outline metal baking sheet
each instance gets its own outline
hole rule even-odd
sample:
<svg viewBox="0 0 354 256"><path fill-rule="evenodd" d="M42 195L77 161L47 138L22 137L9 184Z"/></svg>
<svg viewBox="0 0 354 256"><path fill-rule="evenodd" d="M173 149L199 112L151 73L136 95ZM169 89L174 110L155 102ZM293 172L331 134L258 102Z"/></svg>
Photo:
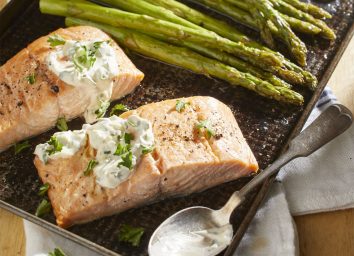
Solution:
<svg viewBox="0 0 354 256"><path fill-rule="evenodd" d="M132 94L119 101L133 108L149 103L177 97L197 95L207 95L215 97L227 104L232 110L241 128L261 167L264 168L272 162L286 146L289 138L298 133L315 104L353 34L354 4L352 0L346 1L333 1L321 5L335 16L328 22L337 34L336 42L330 43L320 38L302 37L309 47L308 67L318 78L320 82L317 90L313 92L302 88L297 88L306 97L306 105L301 108L282 104L266 99L240 87L234 87L222 81L213 79L127 52L133 61L146 75L142 85ZM189 206L201 205L217 209L224 204L233 191L240 189L251 177L243 178L190 196L168 199L149 205L64 230L56 226L54 215L49 215L42 219L35 217L34 213L41 199L36 193L41 184L33 163L33 151L36 144L46 141L56 130L54 129L30 140L31 149L15 156L12 148L0 154L0 206L33 222L104 255L147 255L147 246L151 234L162 221L177 211ZM38 7L38 2L14 0L23 4L22 8L0 13L0 20L11 20L11 27L0 23L0 31L4 31L0 36L0 65L4 63L32 41L64 25L63 18L40 14ZM232 217L232 222L235 232L233 243L224 254L229 256L235 249L273 180L269 179L249 196L246 201ZM132 247L117 240L118 227L123 223L146 228L140 247ZM68 123L71 129L80 128L83 122L80 118ZM252 31L234 24L249 34L256 35ZM232 23L229 19L205 9L209 12Z"/></svg>

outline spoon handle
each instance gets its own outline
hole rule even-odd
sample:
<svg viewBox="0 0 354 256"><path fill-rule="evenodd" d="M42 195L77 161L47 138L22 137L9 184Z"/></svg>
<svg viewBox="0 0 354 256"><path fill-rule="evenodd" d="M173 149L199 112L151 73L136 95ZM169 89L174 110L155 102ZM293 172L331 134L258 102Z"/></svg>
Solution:
<svg viewBox="0 0 354 256"><path fill-rule="evenodd" d="M235 208L243 201L245 196L267 178L278 172L280 168L295 158L307 156L315 151L345 131L351 126L353 117L350 111L345 106L338 104L334 104L328 108L313 122L290 142L288 150L282 155L271 165L257 175L239 191L234 192L230 199L220 211L225 215L229 217Z"/></svg>

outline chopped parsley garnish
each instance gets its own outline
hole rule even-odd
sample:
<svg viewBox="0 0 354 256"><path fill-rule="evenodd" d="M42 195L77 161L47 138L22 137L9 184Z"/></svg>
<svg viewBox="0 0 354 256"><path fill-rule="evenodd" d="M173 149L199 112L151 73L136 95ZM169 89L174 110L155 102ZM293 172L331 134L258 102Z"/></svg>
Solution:
<svg viewBox="0 0 354 256"><path fill-rule="evenodd" d="M139 246L141 239L144 233L144 228L138 227L133 227L129 225L123 224L120 228L118 235L118 240L121 242L125 242L130 243L134 246L136 247Z"/></svg>
<svg viewBox="0 0 354 256"><path fill-rule="evenodd" d="M34 73L30 74L30 75L26 77L27 82L32 85L36 82L36 77Z"/></svg>
<svg viewBox="0 0 354 256"><path fill-rule="evenodd" d="M51 206L50 202L49 202L45 199L43 199L37 208L36 213L35 211L35 215L38 217L41 217L47 214L51 211Z"/></svg>
<svg viewBox="0 0 354 256"><path fill-rule="evenodd" d="M99 118L100 118L104 116L110 104L108 101L101 101L100 107L95 111L95 113L98 119Z"/></svg>
<svg viewBox="0 0 354 256"><path fill-rule="evenodd" d="M204 132L206 134L206 138L209 139L213 136L215 136L215 132L214 131L211 127L209 120L203 120L196 124L196 128L200 134Z"/></svg>
<svg viewBox="0 0 354 256"><path fill-rule="evenodd" d="M45 151L50 155L52 155L56 153L61 151L63 146L57 139L56 137L52 136L48 142L47 143L52 146L48 149Z"/></svg>
<svg viewBox="0 0 354 256"><path fill-rule="evenodd" d="M85 177L86 176L89 176L92 172L94 168L98 163L96 160L90 160L86 169L84 172Z"/></svg>
<svg viewBox="0 0 354 256"><path fill-rule="evenodd" d="M66 256L64 252L59 248L55 248L53 252L49 252L48 255L51 256Z"/></svg>
<svg viewBox="0 0 354 256"><path fill-rule="evenodd" d="M93 43L93 46L94 50L91 50L90 53L91 55L95 55L97 50L99 49L102 43L104 43L104 41L97 41Z"/></svg>
<svg viewBox="0 0 354 256"><path fill-rule="evenodd" d="M132 152L129 152L127 153L121 157L122 159L122 163L121 161L118 165L118 167L123 166L127 167L130 171L131 170L133 166L132 159L133 155Z"/></svg>
<svg viewBox="0 0 354 256"><path fill-rule="evenodd" d="M116 104L112 109L110 113L110 116L117 115L118 115L124 112L129 111L129 108L126 106L122 104Z"/></svg>
<svg viewBox="0 0 354 256"><path fill-rule="evenodd" d="M82 72L84 69L88 69L92 67L96 61L96 53L97 51L100 47L103 42L104 41L96 41L98 42L94 42L92 47L90 49L86 46L82 45L77 47L74 54L73 58L73 62L75 66L78 70Z"/></svg>
<svg viewBox="0 0 354 256"><path fill-rule="evenodd" d="M131 142L134 138L134 136L133 135L129 133L125 133L124 136L124 140L126 144L130 144Z"/></svg>
<svg viewBox="0 0 354 256"><path fill-rule="evenodd" d="M130 145L126 145L118 144L115 152L114 155L116 155L120 156L128 152L130 148Z"/></svg>
<svg viewBox="0 0 354 256"><path fill-rule="evenodd" d="M56 34L49 36L48 40L46 41L51 44L49 45L52 47L54 47L60 45L64 45L66 41L65 40L65 39L60 36Z"/></svg>
<svg viewBox="0 0 354 256"><path fill-rule="evenodd" d="M56 127L61 131L66 131L68 130L68 126L65 118L63 116L61 119L60 117L57 121Z"/></svg>
<svg viewBox="0 0 354 256"><path fill-rule="evenodd" d="M76 68L81 72L85 69L87 69L91 68L94 64L96 60L96 59L95 55L90 55L90 53L86 46L78 46L73 56L73 62Z"/></svg>
<svg viewBox="0 0 354 256"><path fill-rule="evenodd" d="M186 108L186 106L190 105L190 103L189 102L185 102L182 100L177 100L176 105L176 111L180 113Z"/></svg>
<svg viewBox="0 0 354 256"><path fill-rule="evenodd" d="M27 148L31 147L31 146L28 141L24 141L20 143L14 145L14 150L16 156L18 154Z"/></svg>
<svg viewBox="0 0 354 256"><path fill-rule="evenodd" d="M142 150L142 154L145 154L143 155L150 153L154 150L154 146L150 146L152 147L143 147Z"/></svg>
<svg viewBox="0 0 354 256"><path fill-rule="evenodd" d="M47 192L50 187L50 184L48 183L46 183L42 185L39 189L38 195L40 196L44 196Z"/></svg>

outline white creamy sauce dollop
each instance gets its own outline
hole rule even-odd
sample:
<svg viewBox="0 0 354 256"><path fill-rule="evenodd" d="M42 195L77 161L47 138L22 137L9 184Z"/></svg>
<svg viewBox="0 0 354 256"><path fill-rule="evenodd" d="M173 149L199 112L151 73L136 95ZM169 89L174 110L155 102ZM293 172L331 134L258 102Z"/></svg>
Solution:
<svg viewBox="0 0 354 256"><path fill-rule="evenodd" d="M151 151L154 145L154 137L151 124L148 120L141 118L136 115L129 116L126 120L114 115L109 118L100 118L97 123L92 125L88 124L84 125L82 130L76 131L71 131L55 133L53 137L63 145L60 151L50 154L50 150L53 146L47 143L37 145L34 153L38 156L41 161L45 163L51 159L67 158L73 155L88 141L91 147L96 150L96 155L94 160L96 164L93 169L96 178L96 182L100 185L107 188L114 188L127 179L131 175L132 171L143 154Z"/></svg>
<svg viewBox="0 0 354 256"><path fill-rule="evenodd" d="M232 225L228 224L218 228L213 228L205 230L197 231L186 233L176 232L176 230L173 230L167 234L162 237L158 238L156 242L152 246L150 251L150 256L163 256L167 255L172 256L212 256L216 255L225 249L230 243L232 239L233 233Z"/></svg>
<svg viewBox="0 0 354 256"><path fill-rule="evenodd" d="M75 154L86 141L86 132L82 130L78 130L76 131L72 131L58 132L53 135L62 146L62 149L58 152L51 154L47 153L54 147L48 143L41 144L37 145L34 154L38 156L41 161L45 163L50 159L54 159L65 158L69 157Z"/></svg>
<svg viewBox="0 0 354 256"><path fill-rule="evenodd" d="M87 123L92 123L102 116L109 105L109 101L112 95L113 83L113 79L119 72L116 54L114 48L110 46L109 42L103 41L80 41L66 40L64 45L56 46L54 50L47 56L47 64L50 70L55 74L63 81L71 86L80 87L84 90L92 90L89 104L84 114L85 119Z"/></svg>

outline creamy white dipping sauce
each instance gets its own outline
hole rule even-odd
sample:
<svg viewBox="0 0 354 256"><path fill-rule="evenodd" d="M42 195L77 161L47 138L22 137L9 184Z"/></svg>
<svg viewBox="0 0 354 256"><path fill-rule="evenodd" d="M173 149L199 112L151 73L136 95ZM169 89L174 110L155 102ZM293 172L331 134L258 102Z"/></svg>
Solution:
<svg viewBox="0 0 354 256"><path fill-rule="evenodd" d="M141 118L136 115L132 115L125 120L115 115L109 118L100 118L97 123L92 125L88 124L83 125L83 129L78 131L71 131L55 133L52 137L62 145L61 150L50 154L54 146L49 143L41 144L37 145L34 153L38 156L41 161L45 163L51 159L67 158L75 154L88 139L89 145L97 151L96 156L94 160L96 163L93 169L96 178L96 182L100 185L107 188L114 188L127 179L143 154L151 151L154 145L154 137L151 124L148 120Z"/></svg>
<svg viewBox="0 0 354 256"><path fill-rule="evenodd" d="M50 151L55 147L47 142L47 143L37 145L34 154L38 156L41 161L45 163L50 159L54 159L65 158L69 157L75 154L86 141L86 132L82 130L75 131L71 131L59 132L55 133L52 137L56 138L57 141L62 145L62 149L60 151L50 155Z"/></svg>
<svg viewBox="0 0 354 256"><path fill-rule="evenodd" d="M85 119L87 123L92 123L102 116L109 105L109 101L112 95L113 83L113 79L118 73L118 64L116 54L114 48L109 45L109 42L103 41L80 41L66 40L64 45L56 46L54 50L47 56L47 64L50 70L60 78L61 80L70 85L83 88L83 90L92 90L89 104L84 114Z"/></svg>
<svg viewBox="0 0 354 256"><path fill-rule="evenodd" d="M150 256L167 256L165 255L174 256L212 256L216 255L225 249L230 243L232 239L233 233L232 225L228 224L218 228L213 228L206 230L197 231L186 233L180 233L173 230L168 234L164 234L164 236L156 239L158 240L151 246Z"/></svg>

